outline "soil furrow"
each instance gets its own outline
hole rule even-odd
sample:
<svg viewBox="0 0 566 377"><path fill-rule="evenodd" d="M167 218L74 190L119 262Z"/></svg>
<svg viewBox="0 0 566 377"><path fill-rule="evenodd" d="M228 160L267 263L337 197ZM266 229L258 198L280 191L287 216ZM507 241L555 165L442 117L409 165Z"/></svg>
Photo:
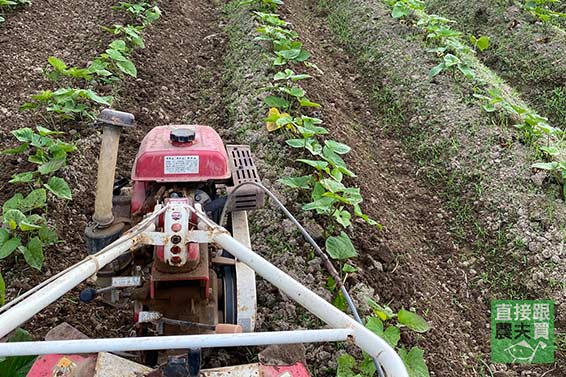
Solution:
<svg viewBox="0 0 566 377"><path fill-rule="evenodd" d="M361 187L366 202L365 211L384 225L385 230L381 232L369 226L357 226L356 239L360 253L359 268L363 271L355 276L375 290L375 298L381 302L392 302L391 307L411 306L428 313L427 319L432 323L433 329L421 339L415 339L425 348L430 368L438 375L452 375L475 376L475 360L463 361L488 351L488 333L485 325L474 331L471 323L488 323L488 310L485 304L478 300L479 292L470 287L464 277L470 273L458 263L459 249L447 226L449 216L442 208L439 196L417 177L418 167L404 151L401 143L383 131L384 123L379 114L373 111L364 92L361 80L350 57L335 44L323 18L317 17L304 1L290 0L286 17L295 27L304 40L306 48L313 53L313 60L323 72L309 87L307 92L316 94L315 100L323 105L323 116L334 138L353 147L349 162L359 177L353 182Z"/></svg>
<svg viewBox="0 0 566 377"><path fill-rule="evenodd" d="M145 32L146 48L134 54L133 59L138 67L138 79L127 79L121 84L115 108L133 113L137 120L137 125L122 135L117 176L129 177L132 164L143 136L153 127L168 124L201 123L220 129L223 125L224 111L222 104L222 71L223 35L220 28L219 6L211 1L193 1L188 2L164 1L159 3L164 16ZM55 224L63 243L47 251L43 270L38 272L17 261L4 261L2 270L8 284L7 300L86 256L83 231L92 214L99 142L97 134L89 127L79 131L82 137L76 139L78 151L71 156L63 173L73 189L74 199L66 205L58 205L50 209L49 219ZM88 60L104 50L107 33L98 41L94 31L117 21L110 8L116 1L101 2L94 5L78 1L62 11L50 26L54 30L62 30L53 41L47 40L34 58L35 70L45 66L47 57L56 54L70 64L84 65ZM127 303L116 308L97 302L82 305L77 298L82 285L37 315L25 327L37 338L41 338L50 328L65 320L87 335L99 337L127 336L132 326L132 311ZM17 108L29 95L39 88L50 88L49 84L38 71L29 76L24 63L14 66L10 82L17 86L18 79L27 86L17 88L18 97L9 104L10 108L3 130L26 126L34 128L38 120L28 114L17 114ZM93 14L85 11L79 21L90 29L94 38L88 39L83 32L77 42L69 43L79 26L65 21L81 9L89 9ZM27 17L41 18L34 13L22 15L22 24L27 28L33 24ZM14 187L6 186L1 195L9 198ZM5 163L19 165L19 159L4 157ZM12 176L14 168L5 170L6 177ZM33 40L40 39L39 34L32 34ZM34 51L20 44L21 50ZM43 14L45 7L37 7ZM23 119L18 123L13 123L15 119ZM11 56L18 56L12 50Z"/></svg>
<svg viewBox="0 0 566 377"><path fill-rule="evenodd" d="M490 47L484 52L477 53L483 62L507 80L529 100L543 116L548 117L553 126L566 129L566 33L537 19L518 7L516 2L477 1L473 2L457 0L432 0L426 2L428 11L457 21L455 29L471 35L486 35L490 37Z"/></svg>
<svg viewBox="0 0 566 377"><path fill-rule="evenodd" d="M86 0L51 0L38 2L13 14L0 28L0 82L0 127L4 132L26 126L34 127L37 121L26 113L20 114L17 108L29 100L31 95L39 90L52 88L51 84L42 74L42 69L46 67L48 56L57 56L70 65L85 66L88 61L104 50L106 41L110 39L110 34L101 29L101 26L108 26L124 18L112 11L111 6L117 3L113 0L90 1ZM2 143L9 142L9 138L5 138Z"/></svg>
<svg viewBox="0 0 566 377"><path fill-rule="evenodd" d="M117 107L136 115L136 128L125 134L121 144L118 173L124 176L129 176L132 163L142 138L152 127L169 124L205 124L217 129L224 128L225 114L222 102L222 71L224 44L224 36L221 29L220 19L221 9L215 1L160 1L163 16L158 25L148 35L145 49L136 53L134 60L144 62L140 66L137 79L130 81L121 89Z"/></svg>

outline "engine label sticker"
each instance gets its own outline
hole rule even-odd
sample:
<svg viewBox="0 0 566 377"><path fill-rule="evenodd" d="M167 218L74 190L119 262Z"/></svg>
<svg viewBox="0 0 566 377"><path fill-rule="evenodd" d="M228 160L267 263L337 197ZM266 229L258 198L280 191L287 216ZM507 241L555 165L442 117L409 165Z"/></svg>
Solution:
<svg viewBox="0 0 566 377"><path fill-rule="evenodd" d="M199 173L199 156L164 156L164 174L194 174Z"/></svg>

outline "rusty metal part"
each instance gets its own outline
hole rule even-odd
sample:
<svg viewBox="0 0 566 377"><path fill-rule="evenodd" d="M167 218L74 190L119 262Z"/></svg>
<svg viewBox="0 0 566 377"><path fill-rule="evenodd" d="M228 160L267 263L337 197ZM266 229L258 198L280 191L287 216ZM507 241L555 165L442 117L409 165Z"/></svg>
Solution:
<svg viewBox="0 0 566 377"><path fill-rule="evenodd" d="M236 264L236 260L232 258L229 258L220 256L216 256L211 259L211 263L221 265L234 265Z"/></svg>
<svg viewBox="0 0 566 377"><path fill-rule="evenodd" d="M241 333L244 331L243 330L242 326L238 325L230 324L218 324L215 328L215 333L218 334L230 334Z"/></svg>
<svg viewBox="0 0 566 377"><path fill-rule="evenodd" d="M212 330L217 331L218 326L202 323L193 322L174 319L171 319L162 317L158 320L164 324L178 326L182 328L195 329Z"/></svg>
<svg viewBox="0 0 566 377"><path fill-rule="evenodd" d="M228 188L229 194L233 187L239 186L242 182L261 182L251 154L250 147L246 145L227 145L226 147L228 154L231 173L234 186ZM264 191L255 187L249 186L239 190L234 194L232 199L228 205L227 211L230 212L234 211L255 210L263 207L264 203Z"/></svg>
<svg viewBox="0 0 566 377"><path fill-rule="evenodd" d="M98 124L106 125L110 125L122 127L133 127L135 123L135 118L133 114L125 112L115 110L111 109L103 109L100 113L97 119Z"/></svg>
<svg viewBox="0 0 566 377"><path fill-rule="evenodd" d="M95 254L117 240L121 235L125 227L125 222L115 222L106 227L101 227L95 222L87 225L85 232L87 250L90 255Z"/></svg>
<svg viewBox="0 0 566 377"><path fill-rule="evenodd" d="M209 253L207 244L199 244L199 250L200 256L198 265L187 271L177 267L169 266L155 259L152 267L151 280L141 288L135 290L133 297L150 310L160 312L165 319L163 328L165 334L188 334L203 333L201 326L186 327L186 323L196 323L211 326L203 329L212 332L219 321L218 301L220 294L216 273L209 268ZM152 241L154 237L145 235L143 242Z"/></svg>

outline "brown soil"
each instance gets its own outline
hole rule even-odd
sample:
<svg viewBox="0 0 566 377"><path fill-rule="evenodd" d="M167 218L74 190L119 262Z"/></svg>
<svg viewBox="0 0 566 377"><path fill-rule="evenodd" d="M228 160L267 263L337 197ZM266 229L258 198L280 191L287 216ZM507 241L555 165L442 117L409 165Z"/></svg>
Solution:
<svg viewBox="0 0 566 377"><path fill-rule="evenodd" d="M445 203L439 198L442 189L420 179L417 162L405 153L398 136L386 129L386 124L367 102L368 94L362 73L355 69L355 61L337 45L327 27L325 18L317 15L316 6L310 6L308 1L288 0L284 18L294 25L306 47L313 55L312 61L325 73L306 86L307 92L323 105L323 116L334 138L353 147L349 162L358 176L353 183L360 186L366 202L365 211L384 225L385 230L379 233L369 226L356 226L356 238L361 255L360 272L356 277L374 289L380 302L391 302L391 307L411 306L423 311L433 328L428 334L411 339L425 349L427 362L432 373L439 376L452 375L477 376L484 368L479 359L489 360L489 298L484 289L472 283L482 272L481 266L474 266L475 270L462 262L473 246L453 236L449 229L456 215L443 210ZM564 371L553 367L525 369L551 376L560 376ZM375 266L375 259L383 264L384 272L379 272Z"/></svg>
<svg viewBox="0 0 566 377"><path fill-rule="evenodd" d="M28 113L19 113L18 108L38 90L52 89L53 85L42 75L42 70L47 64L47 57L55 55L71 65L85 66L88 61L102 51L111 36L101 29L102 24L108 26L122 19L109 8L116 2L108 0L94 2L82 0L65 1L47 1L24 8L10 15L0 29L0 64L3 68L0 74L0 128L4 134L1 150L13 146L15 141L8 132L15 129L39 125L54 128L49 121ZM83 258L85 254L82 233L91 209L95 169L91 155L79 153L63 173L73 186L74 200L67 205L55 204L50 206L50 221L58 230L62 243L46 251L46 262L41 273L26 266L23 259L3 261L1 268L8 285L7 301L57 272ZM77 291L35 316L26 326L39 339L52 327L65 319L89 335L114 336L124 333L123 324L128 322L124 313L110 313L100 304L94 312L77 304ZM20 157L2 156L1 163L6 167L0 174L1 179L4 183L0 196L2 202L11 197L17 188L6 183L13 174L27 167ZM92 131L81 129L89 126L85 124L78 127L83 136L92 135ZM91 137L80 143L93 144Z"/></svg>
<svg viewBox="0 0 566 377"><path fill-rule="evenodd" d="M426 317L434 328L418 342L427 350L427 359L430 369L438 376L453 375L476 376L475 361L466 359L489 352L488 308L478 296L478 292L470 288L467 279L471 272L458 264L459 249L450 233L445 219L448 215L442 208L442 202L432 189L417 179L417 168L411 158L404 153L401 143L383 130L383 122L373 113L364 93L360 78L347 54L334 45L322 18L314 18L311 10L303 1L291 0L287 2L288 12L285 18L291 22L302 37L307 49L313 53L312 61L324 72L307 87L307 92L323 105L323 113L326 124L330 126L333 137L353 147L348 162L359 177L352 183L360 186L366 202L364 211L384 225L385 230L380 232L369 226L360 226L356 232L361 259L358 263L361 270L356 277L375 289L379 302L392 302L392 308L415 307L430 314ZM382 263L385 271L381 273L375 269L372 258Z"/></svg>
<svg viewBox="0 0 566 377"><path fill-rule="evenodd" d="M375 290L377 300L398 309L402 306L418 308L434 327L425 337L404 334L404 341L424 347L429 367L435 376L479 376L479 357L487 360L489 350L488 309L485 298L469 283L474 272L459 262L459 257L467 249L450 234L448 226L451 215L442 209L443 203L433 188L419 179L416 165L396 137L383 129L384 124L368 103L362 80L351 58L333 41L323 18L317 18L306 1L286 0L285 17L294 24L308 50L314 54L312 59L325 73L306 85L311 99L323 104L322 115L334 138L353 146L347 161L359 177L350 182L361 187L365 200L364 211L384 225L382 233L366 225L356 225L355 239L361 256L356 263L359 269L350 283L362 282ZM163 0L159 4L164 17L148 30L145 49L135 53L134 60L138 66L138 79L126 81L119 90L117 109L134 113L137 120L136 128L126 131L122 138L117 175L128 176L141 139L154 126L178 123L197 123L210 125L225 134L230 134L224 100L225 89L221 78L226 38L222 31L220 11L222 4L214 0L198 1ZM111 1L92 2L75 0L63 2L46 1L12 15L4 27L0 28L1 65L9 68L0 73L0 129L5 132L23 126L34 126L37 120L30 115L17 113L17 108L37 89L50 87L38 71L55 52L70 63L83 65L103 49L106 37L98 26L111 24L116 18L110 11ZM8 283L7 300L86 256L82 232L91 214L95 178L98 135L88 128L80 132L83 137L77 140L79 150L64 174L72 182L75 199L64 206L51 205L50 214L64 242L48 252L45 269L40 274L25 267L23 261L2 261L2 271ZM38 339L59 322L66 321L88 335L99 337L127 336L131 329L131 309L124 307L115 309L96 302L88 305L77 303L78 288L36 316L25 326ZM259 304L285 308L278 319L282 324L297 313L296 307L284 304L273 290L260 290ZM269 310L260 312L261 329L268 329L279 323ZM20 161L2 156L2 161L7 167L0 177L6 182ZM279 223L271 223L264 228L286 238L286 232ZM13 193L13 188L7 185L2 188L0 197L3 201ZM259 161L263 169L270 169L268 161ZM322 286L323 282L312 277L310 283ZM5 138L2 148L11 144L10 138ZM292 259L282 252L278 259Z"/></svg>
<svg viewBox="0 0 566 377"><path fill-rule="evenodd" d="M133 113L137 120L136 129L128 130L122 137L117 176L128 177L141 139L154 126L175 123L199 123L218 127L222 126L223 112L221 106L220 84L222 43L218 13L220 8L207 1L192 3L162 0L159 4L164 17L147 32L145 49L135 54L133 60L138 64L138 78L127 82L119 89L117 109ZM6 28L0 28L0 41L3 51L0 62L10 68L2 73L0 128L5 132L22 127L34 127L39 124L54 128L29 113L19 113L17 109L37 90L54 87L41 74L40 69L46 66L47 58L55 54L70 64L85 65L88 60L100 53L108 42L108 35L99 29L101 25L110 25L118 21L110 8L116 1L91 2L72 1L68 2L48 2L41 6L34 6L13 16ZM96 176L96 163L93 157L98 155L98 136L88 123L64 127L79 126L80 138L75 138L78 148L63 173L73 188L74 200L63 206L59 203L50 205L50 219L54 224L63 243L46 251L46 260L42 271L38 272L26 266L23 259L2 261L2 272L7 282L7 301L59 271L84 258L86 254L83 237L83 231L92 214ZM42 338L48 330L58 323L66 321L90 337L128 336L132 326L131 311L128 305L115 309L98 302L87 305L78 302L79 287L48 307L25 325L35 338ZM2 179L6 182L21 162L18 158L3 156L2 161L11 168L2 171ZM15 187L5 184L0 195L2 202L13 195ZM2 150L14 144L10 137L5 137ZM29 41L33 41L35 48L29 48Z"/></svg>

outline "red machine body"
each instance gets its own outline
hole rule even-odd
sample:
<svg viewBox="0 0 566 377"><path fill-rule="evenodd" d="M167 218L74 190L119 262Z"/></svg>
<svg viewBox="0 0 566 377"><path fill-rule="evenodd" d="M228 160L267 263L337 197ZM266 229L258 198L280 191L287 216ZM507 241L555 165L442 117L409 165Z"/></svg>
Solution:
<svg viewBox="0 0 566 377"><path fill-rule="evenodd" d="M215 130L207 126L191 125L178 126L176 125L155 127L145 136L133 166L132 175L132 181L175 182L205 182L209 180L225 180L231 177L227 154L222 140ZM194 130L194 140L190 142L173 142L170 137L171 131L180 128Z"/></svg>
<svg viewBox="0 0 566 377"><path fill-rule="evenodd" d="M144 137L133 165L131 177L133 182L131 208L132 213L137 213L145 202L149 182L176 183L194 183L211 181L220 182L225 181L231 177L229 162L225 147L222 140L215 130L208 126L194 125L171 125L155 127ZM171 139L172 132L189 130L194 131L194 140L186 142L176 142Z"/></svg>
<svg viewBox="0 0 566 377"><path fill-rule="evenodd" d="M136 221L145 214L153 211L156 205L163 203L171 206L156 222L156 231L167 233L167 240L165 244L146 250L145 255L150 256L149 277L144 286L133 295L137 303L134 317L140 319L140 312L155 312L171 320L198 323L213 326L219 323L235 323L235 305L232 296L235 274L225 269L233 270L234 266L219 266L212 263L212 250L207 245L190 242L186 237L187 231L196 229L197 219L187 206L201 205L205 211L208 205L216 203L224 204L219 187L232 184L233 167L222 139L212 127L197 125L170 125L155 127L144 137L132 168L131 207L131 217ZM185 328L170 322L159 327L158 334L198 333L196 328ZM226 305L224 296L230 296Z"/></svg>

